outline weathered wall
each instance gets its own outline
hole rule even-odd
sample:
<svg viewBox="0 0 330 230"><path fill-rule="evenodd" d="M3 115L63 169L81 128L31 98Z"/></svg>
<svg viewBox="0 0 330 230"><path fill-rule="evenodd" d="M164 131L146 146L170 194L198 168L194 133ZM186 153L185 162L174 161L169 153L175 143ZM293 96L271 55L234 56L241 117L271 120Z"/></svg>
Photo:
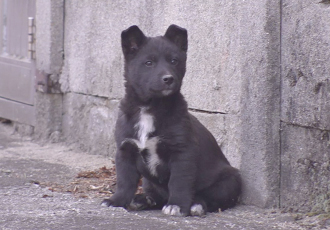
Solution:
<svg viewBox="0 0 330 230"><path fill-rule="evenodd" d="M159 0L129 1L84 0L78 1L48 0L37 0L40 18L48 17L43 8L53 7L57 13L62 3L64 11L64 38L54 30L58 25L56 13L48 13L53 20L40 22L41 29L39 46L47 48L37 52L37 66L58 76L63 95L57 95L58 109L53 114L51 95L40 95L40 132L49 126L61 133L65 141L91 153L114 156L115 150L113 132L119 100L123 95L123 60L120 44L120 32L135 23L149 36L163 35L169 25L174 23L187 28L189 37L187 72L182 90L188 101L191 111L211 130L230 162L241 170L244 182L243 203L252 204L264 207L288 207L306 211L316 207L320 210L326 210L329 193L329 126L330 122L329 93L329 67L326 63L329 58L329 24L326 19L330 8L326 5L303 0L292 2L284 0L238 1L193 1ZM52 54L60 54L49 47L63 48L64 54L63 66ZM52 123L59 117L61 122Z"/></svg>
<svg viewBox="0 0 330 230"><path fill-rule="evenodd" d="M63 56L64 52L63 47L64 27L63 29L64 21L64 0L49 0L45 1L41 0L36 0L36 68L37 72L42 72L46 75L48 75L48 84L56 84L58 81L62 70L63 62ZM41 90L37 90L35 98L36 116L35 137L39 138L51 138L52 141L56 142L61 140L62 124L62 93L50 94L46 94ZM36 85L43 84L38 81L46 79L37 79L36 80Z"/></svg>
<svg viewBox="0 0 330 230"><path fill-rule="evenodd" d="M189 99L190 108L202 109L207 112L236 114L239 110L240 98L240 72L233 73L240 60L235 59L240 51L238 34L234 34L230 38L230 29L224 26L226 22L233 25L236 11L234 3L182 3L166 1L158 1L122 2L96 1L92 4L82 1L69 1L66 5L65 58L64 72L61 78L63 92L71 92L108 98L115 101L121 98L123 94L123 62L120 44L120 32L133 24L138 24L146 34L151 36L162 35L171 23L175 23L188 29L189 33L189 45L187 73L183 91ZM222 52L226 55L222 59L222 66L218 66L219 56ZM220 24L217 29L210 28L208 24ZM227 80L218 76L229 76ZM240 162L238 158L235 166L239 166ZM234 83L229 85L228 80ZM230 98L229 91L233 92ZM235 53L230 56L228 52ZM213 118L224 119L217 116ZM225 90L220 90L222 86ZM234 152L233 157L237 156ZM105 154L109 153L105 150Z"/></svg>
<svg viewBox="0 0 330 230"><path fill-rule="evenodd" d="M281 177L281 206L300 211L311 211L316 212L325 211L330 212L330 67L329 63L330 57L330 5L300 0L294 1L284 0L283 5L282 40L282 109L281 118L282 122Z"/></svg>

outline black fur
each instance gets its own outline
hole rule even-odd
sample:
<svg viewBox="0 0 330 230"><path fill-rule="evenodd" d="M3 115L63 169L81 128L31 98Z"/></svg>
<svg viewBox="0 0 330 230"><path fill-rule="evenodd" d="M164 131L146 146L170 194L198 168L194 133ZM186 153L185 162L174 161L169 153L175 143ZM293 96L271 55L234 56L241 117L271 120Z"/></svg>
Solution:
<svg viewBox="0 0 330 230"><path fill-rule="evenodd" d="M126 93L121 102L119 116L117 121L115 134L118 150L116 155L117 189L114 195L109 199L104 200L103 205L124 207L130 210L161 208L165 205L177 205L180 209L180 214L184 216L189 215L191 206L199 203L205 211L215 211L232 207L236 204L241 192L241 180L238 170L232 167L224 156L212 134L192 115L188 111L187 103L180 92L182 81L186 71L187 30L172 24L167 30L164 36L154 37L146 37L137 26L133 26L122 32L122 47L125 59L125 85ZM152 152L148 147L141 149L138 143L139 122L142 109L153 118L153 130L147 135L148 141L152 138L157 138L156 150L159 160L156 166L156 176L148 167L148 160ZM139 179L143 176L143 187L145 194L135 195Z"/></svg>

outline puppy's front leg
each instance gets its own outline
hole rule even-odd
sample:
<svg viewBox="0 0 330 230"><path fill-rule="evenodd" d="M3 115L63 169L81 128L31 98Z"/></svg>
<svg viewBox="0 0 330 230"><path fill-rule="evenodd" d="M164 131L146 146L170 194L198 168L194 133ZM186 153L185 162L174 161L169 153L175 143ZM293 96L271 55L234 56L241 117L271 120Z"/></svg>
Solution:
<svg viewBox="0 0 330 230"><path fill-rule="evenodd" d="M137 171L135 159L136 155L132 146L127 146L127 145L122 145L116 154L116 164L117 184L117 188L115 194L109 199L105 199L101 204L107 206L122 207L127 208L131 202L137 189L138 183L141 176Z"/></svg>
<svg viewBox="0 0 330 230"><path fill-rule="evenodd" d="M189 156L185 157L180 157L181 159L177 159L171 162L171 174L168 186L169 190L169 199L167 204L163 207L162 211L164 214L178 216L186 216L190 214L190 206L191 208L194 192L194 185L196 178L196 168L193 161L189 160Z"/></svg>

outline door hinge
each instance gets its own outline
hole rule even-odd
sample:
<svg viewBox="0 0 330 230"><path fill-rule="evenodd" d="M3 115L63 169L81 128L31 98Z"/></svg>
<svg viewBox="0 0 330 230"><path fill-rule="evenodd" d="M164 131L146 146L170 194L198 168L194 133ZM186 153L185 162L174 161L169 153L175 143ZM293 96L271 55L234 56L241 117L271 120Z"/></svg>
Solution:
<svg viewBox="0 0 330 230"><path fill-rule="evenodd" d="M36 56L35 43L35 31L36 31L34 19L33 17L29 17L28 20L28 58L31 59L35 60Z"/></svg>
<svg viewBox="0 0 330 230"><path fill-rule="evenodd" d="M59 81L59 76L56 74L50 74L38 69L37 68L35 73L36 79L36 90L39 92L46 93L50 93L54 94L57 93L61 93L61 87Z"/></svg>

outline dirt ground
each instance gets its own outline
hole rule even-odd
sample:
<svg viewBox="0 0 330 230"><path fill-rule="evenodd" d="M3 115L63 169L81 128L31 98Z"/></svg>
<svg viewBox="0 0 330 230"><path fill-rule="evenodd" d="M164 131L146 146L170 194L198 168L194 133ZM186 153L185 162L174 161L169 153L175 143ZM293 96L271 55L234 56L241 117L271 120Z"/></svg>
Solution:
<svg viewBox="0 0 330 230"><path fill-rule="evenodd" d="M217 213L208 214L205 218L193 217L182 218L165 216L159 211L128 212L121 208L107 208L99 205L103 198L112 196L115 189L116 181L115 169L113 161L107 157L87 154L71 148L62 143L55 144L35 142L29 137L21 137L15 133L13 126L0 121L0 229L286 229L330 229L330 214L320 213L292 213L277 209L261 209L253 206L239 205L232 209ZM139 192L143 191L140 186Z"/></svg>

